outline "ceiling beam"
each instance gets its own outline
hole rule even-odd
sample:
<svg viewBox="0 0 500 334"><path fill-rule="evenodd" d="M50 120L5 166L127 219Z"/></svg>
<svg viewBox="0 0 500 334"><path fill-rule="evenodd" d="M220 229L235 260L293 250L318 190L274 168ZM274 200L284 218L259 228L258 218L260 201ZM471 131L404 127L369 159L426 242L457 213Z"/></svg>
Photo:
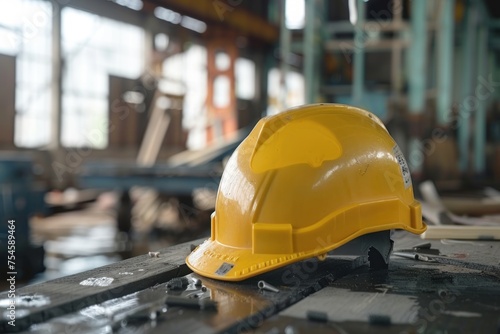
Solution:
<svg viewBox="0 0 500 334"><path fill-rule="evenodd" d="M198 0L194 3L190 1L182 0L151 0L145 2L145 7L156 6L161 6L207 22L210 28L211 23L218 23L227 27L232 28L241 34L250 37L269 43L274 43L278 41L279 31L278 27L270 23L263 18L250 12L241 6L241 1L211 0Z"/></svg>

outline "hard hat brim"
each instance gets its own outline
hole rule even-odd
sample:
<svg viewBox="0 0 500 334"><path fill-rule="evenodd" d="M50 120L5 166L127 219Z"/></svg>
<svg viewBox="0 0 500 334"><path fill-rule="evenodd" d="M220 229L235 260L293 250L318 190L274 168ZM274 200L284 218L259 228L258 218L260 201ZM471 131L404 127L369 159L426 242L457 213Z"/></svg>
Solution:
<svg viewBox="0 0 500 334"><path fill-rule="evenodd" d="M369 228L361 230L347 238L323 248L319 248L311 252L305 252L286 254L253 254L251 249L229 247L218 242L216 240L208 239L194 250L186 259L186 263L189 268L200 275L215 279L227 281L241 281L302 260L315 257L320 257L330 251L337 248L350 241L364 234L389 229L403 229L416 234L422 234L427 228L423 222L417 228L413 228L407 225L401 224L390 224L386 226Z"/></svg>

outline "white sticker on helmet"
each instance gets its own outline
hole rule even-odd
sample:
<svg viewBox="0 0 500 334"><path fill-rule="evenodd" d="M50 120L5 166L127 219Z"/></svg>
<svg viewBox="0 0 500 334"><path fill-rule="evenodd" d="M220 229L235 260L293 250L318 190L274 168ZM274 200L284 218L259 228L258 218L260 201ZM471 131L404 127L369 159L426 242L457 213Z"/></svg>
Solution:
<svg viewBox="0 0 500 334"><path fill-rule="evenodd" d="M218 270L214 273L220 276L225 276L234 266L235 265L225 262L217 269Z"/></svg>
<svg viewBox="0 0 500 334"><path fill-rule="evenodd" d="M409 188L412 184L410 172L409 168L402 152L397 144L393 147L393 153L399 165L402 176L405 189Z"/></svg>

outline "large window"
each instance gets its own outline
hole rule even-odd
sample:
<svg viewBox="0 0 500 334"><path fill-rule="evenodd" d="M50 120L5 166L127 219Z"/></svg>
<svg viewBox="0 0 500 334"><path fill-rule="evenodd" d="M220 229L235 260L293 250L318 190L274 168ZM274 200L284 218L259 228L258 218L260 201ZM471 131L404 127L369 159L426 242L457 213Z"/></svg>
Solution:
<svg viewBox="0 0 500 334"><path fill-rule="evenodd" d="M286 0L285 10L286 26L289 29L303 29L305 24L305 0Z"/></svg>
<svg viewBox="0 0 500 334"><path fill-rule="evenodd" d="M189 135L187 145L189 149L199 149L204 147L206 143L206 123L207 125L206 112L207 76L207 52L205 47L194 44L182 53L173 56L166 59L163 64L163 75L167 80L164 82L173 81L182 82L185 88L185 92L183 111L183 127L189 131ZM162 84L159 88L164 88Z"/></svg>
<svg viewBox="0 0 500 334"><path fill-rule="evenodd" d="M51 134L50 120L51 114L51 30L52 10L51 3L47 1L23 0L9 0L7 4L3 4L0 13L0 53L16 57L16 84L15 107L16 111L14 137L14 144L21 147L39 147L49 143Z"/></svg>
<svg viewBox="0 0 500 334"><path fill-rule="evenodd" d="M63 146L103 148L107 146L108 136L108 76L111 74L128 78L138 78L144 70L144 32L141 28L70 8L63 8L62 13L62 54L63 58L62 115L62 125L61 142ZM9 0L0 11L0 53L16 56L16 84L15 106L16 110L14 142L19 147L39 147L49 144L52 132L51 121L52 110L51 97L53 77L52 72L51 36L52 32L52 7L50 1L30 0Z"/></svg>
<svg viewBox="0 0 500 334"><path fill-rule="evenodd" d="M255 89L256 71L255 64L252 60L245 58L237 58L235 64L235 74L236 96L241 99L252 100L255 96Z"/></svg>
<svg viewBox="0 0 500 334"><path fill-rule="evenodd" d="M63 71L62 126L61 141L63 146L72 147L79 147L106 148L108 140L108 99L109 89L108 78L110 74L132 79L137 78L141 75L144 69L144 29L129 24L123 23L71 8L65 8L62 12L62 50L64 67Z"/></svg>

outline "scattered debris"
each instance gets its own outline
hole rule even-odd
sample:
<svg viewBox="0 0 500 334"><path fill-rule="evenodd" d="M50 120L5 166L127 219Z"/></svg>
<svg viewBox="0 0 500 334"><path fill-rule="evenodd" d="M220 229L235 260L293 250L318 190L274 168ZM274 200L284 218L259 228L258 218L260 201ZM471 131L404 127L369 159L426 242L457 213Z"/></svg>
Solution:
<svg viewBox="0 0 500 334"><path fill-rule="evenodd" d="M322 322L328 322L328 316L326 312L316 311L310 310L308 311L307 312L307 319L311 321Z"/></svg>
<svg viewBox="0 0 500 334"><path fill-rule="evenodd" d="M438 294L441 298L445 298L448 294L447 290L441 289L439 291L438 289Z"/></svg>
<svg viewBox="0 0 500 334"><path fill-rule="evenodd" d="M165 302L167 306L178 306L198 309L203 310L217 310L217 303L209 299L197 299L189 298L174 296L167 296L167 297Z"/></svg>
<svg viewBox="0 0 500 334"><path fill-rule="evenodd" d="M200 279L196 278L194 280L194 284L196 287L200 287L202 285L202 281Z"/></svg>
<svg viewBox="0 0 500 334"><path fill-rule="evenodd" d="M427 249L431 249L432 246L430 242L425 242L427 243L422 243L414 246L413 248L414 250Z"/></svg>
<svg viewBox="0 0 500 334"><path fill-rule="evenodd" d="M167 282L166 285L167 289L174 290L181 290L186 289L189 283L189 280L185 277L176 277L178 278L174 278Z"/></svg>
<svg viewBox="0 0 500 334"><path fill-rule="evenodd" d="M91 286L106 287L110 285L114 280L114 278L105 277L93 278L95 277L91 277L81 282L80 281L80 285L87 286Z"/></svg>
<svg viewBox="0 0 500 334"><path fill-rule="evenodd" d="M424 255L418 253L402 252L393 252L393 255L405 258L413 259L418 261L431 262L432 262L432 259Z"/></svg>
<svg viewBox="0 0 500 334"><path fill-rule="evenodd" d="M40 307L51 304L50 298L43 295L33 294L24 294L17 297L12 298L0 299L0 308L7 310L7 307L14 303L16 307L24 307L28 308L35 307Z"/></svg>
<svg viewBox="0 0 500 334"><path fill-rule="evenodd" d="M281 332L279 328L278 327L274 327L272 328L265 333L266 334L280 334Z"/></svg>
<svg viewBox="0 0 500 334"><path fill-rule="evenodd" d="M444 314L462 318L479 317L483 316L480 314L482 313L463 311L456 311L446 310L442 312Z"/></svg>
<svg viewBox="0 0 500 334"><path fill-rule="evenodd" d="M289 325L285 327L284 332L286 334L294 334L298 333L298 331L294 326L290 325Z"/></svg>
<svg viewBox="0 0 500 334"><path fill-rule="evenodd" d="M389 326L392 324L391 317L387 315L371 314L369 316L369 324L372 325L385 326Z"/></svg>
<svg viewBox="0 0 500 334"><path fill-rule="evenodd" d="M268 283L262 280L261 279L258 283L258 288L262 290L265 290L277 293L279 292L279 289Z"/></svg>
<svg viewBox="0 0 500 334"><path fill-rule="evenodd" d="M150 287L151 288L148 288L153 290L158 288L162 285L160 283L156 283L155 285Z"/></svg>
<svg viewBox="0 0 500 334"><path fill-rule="evenodd" d="M428 257L421 254L415 254L415 259L420 261L431 262L432 260Z"/></svg>
<svg viewBox="0 0 500 334"><path fill-rule="evenodd" d="M154 257L159 258L160 252L150 252L147 254L151 257Z"/></svg>
<svg viewBox="0 0 500 334"><path fill-rule="evenodd" d="M454 276L450 274L445 274L444 272L440 272L438 273L432 273L429 278L430 278L431 281L436 282L453 282Z"/></svg>

